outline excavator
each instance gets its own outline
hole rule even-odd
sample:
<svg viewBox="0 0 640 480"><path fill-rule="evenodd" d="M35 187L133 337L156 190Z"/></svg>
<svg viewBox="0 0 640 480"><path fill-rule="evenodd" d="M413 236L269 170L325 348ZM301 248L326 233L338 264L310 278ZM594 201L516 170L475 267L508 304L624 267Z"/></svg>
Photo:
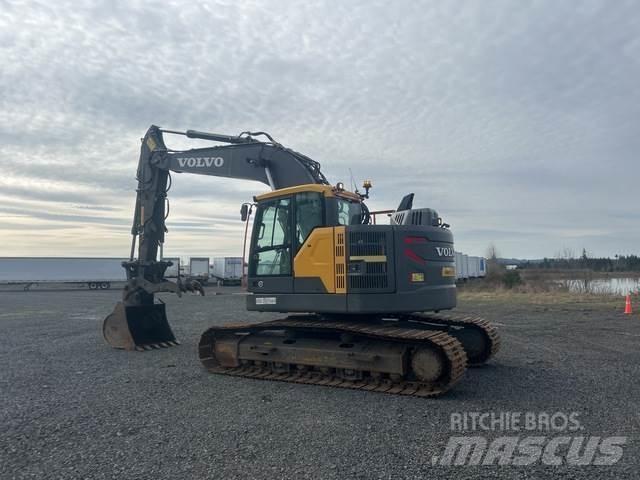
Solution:
<svg viewBox="0 0 640 480"><path fill-rule="evenodd" d="M242 205L240 218L247 223L254 206L255 212L249 248L246 305L248 311L284 313L283 318L260 322L212 326L201 335L198 349L201 362L210 373L428 397L444 394L461 379L468 365L482 365L497 353L501 342L496 328L482 318L448 312L456 306L456 293L453 237L449 227L434 209L413 207L413 193L405 196L390 217L390 224L375 224L365 203L373 184L365 180L362 192L346 190L343 183L330 184L315 160L280 144L265 132L244 132L235 136L188 130L184 132L150 126L142 141L137 173L138 184L129 261L122 262L128 276L122 299L102 324L105 340L115 348L141 351L178 345L166 315L165 304L155 296L161 292L204 292L199 282L165 279L165 270L171 265L157 256L165 240L171 172L257 181L269 186L272 191L254 197L254 203ZM210 147L176 150L165 147L164 134L175 134L219 143Z"/></svg>

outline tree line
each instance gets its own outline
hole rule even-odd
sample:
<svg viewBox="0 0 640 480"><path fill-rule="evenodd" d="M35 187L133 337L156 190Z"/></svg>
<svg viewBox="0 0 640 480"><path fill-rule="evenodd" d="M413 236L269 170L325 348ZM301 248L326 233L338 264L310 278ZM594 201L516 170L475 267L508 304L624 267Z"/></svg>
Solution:
<svg viewBox="0 0 640 480"><path fill-rule="evenodd" d="M520 265L520 268L564 269L587 269L602 272L617 272L640 271L640 257L633 255L615 255L614 258L606 257L589 257L586 251L583 250L583 254L576 258L564 256L559 256L555 258L545 258L541 261L526 261Z"/></svg>

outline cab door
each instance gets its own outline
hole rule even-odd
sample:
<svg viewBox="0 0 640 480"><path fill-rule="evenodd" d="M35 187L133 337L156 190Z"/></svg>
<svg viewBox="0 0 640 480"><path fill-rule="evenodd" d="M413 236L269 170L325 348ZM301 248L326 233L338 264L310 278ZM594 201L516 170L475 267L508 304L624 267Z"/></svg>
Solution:
<svg viewBox="0 0 640 480"><path fill-rule="evenodd" d="M263 201L258 205L252 234L251 251L249 262L249 275L248 290L257 293L293 293L293 282L292 253L294 240L293 235L293 197L280 197Z"/></svg>
<svg viewBox="0 0 640 480"><path fill-rule="evenodd" d="M326 226L325 197L321 192L311 192L302 192L295 195L295 204L294 289L295 293L335 293L334 248L334 228Z"/></svg>

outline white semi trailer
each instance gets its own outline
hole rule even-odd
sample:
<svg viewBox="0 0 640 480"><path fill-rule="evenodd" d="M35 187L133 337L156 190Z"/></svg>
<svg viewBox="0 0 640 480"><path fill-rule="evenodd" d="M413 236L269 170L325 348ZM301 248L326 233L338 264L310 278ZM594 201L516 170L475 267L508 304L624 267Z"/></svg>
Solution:
<svg viewBox="0 0 640 480"><path fill-rule="evenodd" d="M214 277L224 285L240 285L242 278L242 257L215 257L213 260L212 276Z"/></svg>
<svg viewBox="0 0 640 480"><path fill-rule="evenodd" d="M198 281L203 284L207 284L210 277L210 261L209 257L191 257L189 265L189 279Z"/></svg>
<svg viewBox="0 0 640 480"><path fill-rule="evenodd" d="M485 258L481 257L479 257L480 261L480 272L479 276L483 278L486 277L487 273L487 263Z"/></svg>
<svg viewBox="0 0 640 480"><path fill-rule="evenodd" d="M462 258L463 272L463 278L468 280L469 276L469 258L467 254L463 254Z"/></svg>
<svg viewBox="0 0 640 480"><path fill-rule="evenodd" d="M467 255L460 252L455 252L456 281L465 281L471 278L484 278L487 273L487 263L485 258L481 257Z"/></svg>
<svg viewBox="0 0 640 480"><path fill-rule="evenodd" d="M469 256L469 277L471 278L475 278L479 277L479 257L471 256Z"/></svg>
<svg viewBox="0 0 640 480"><path fill-rule="evenodd" d="M460 280L463 279L462 264L461 266L462 253L458 252L454 252L454 257L456 273L456 280Z"/></svg>
<svg viewBox="0 0 640 480"><path fill-rule="evenodd" d="M112 282L126 282L126 275L125 270L122 266L122 262L128 260L121 258L56 257L0 257L0 284L21 284L26 290L41 284L52 284L56 283L83 285L93 290L100 289L109 289Z"/></svg>

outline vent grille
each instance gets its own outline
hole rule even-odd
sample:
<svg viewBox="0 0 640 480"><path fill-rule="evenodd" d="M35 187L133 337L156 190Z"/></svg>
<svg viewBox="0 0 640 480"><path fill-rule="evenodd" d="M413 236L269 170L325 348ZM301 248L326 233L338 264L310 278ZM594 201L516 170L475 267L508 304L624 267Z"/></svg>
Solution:
<svg viewBox="0 0 640 480"><path fill-rule="evenodd" d="M343 264L337 264L336 267L336 289L344 289L345 287L345 265Z"/></svg>
<svg viewBox="0 0 640 480"><path fill-rule="evenodd" d="M386 276L387 270L387 263L385 262L369 262L365 264L366 266L366 273L367 275L378 274L385 274Z"/></svg>
<svg viewBox="0 0 640 480"><path fill-rule="evenodd" d="M391 283L389 277L389 254L393 254L386 245L392 245L391 231L349 231L349 258L354 258L354 262L350 262L348 281L349 292L360 293L372 293L389 290ZM387 261L376 261L377 259L365 257L386 257ZM354 257L360 257L357 261Z"/></svg>
<svg viewBox="0 0 640 480"><path fill-rule="evenodd" d="M350 256L369 256L386 255L386 238L384 232L350 232Z"/></svg>
<svg viewBox="0 0 640 480"><path fill-rule="evenodd" d="M386 289L388 286L388 279L386 273L384 274L370 274L354 276L349 276L349 285L350 289L364 289L368 290L379 289Z"/></svg>
<svg viewBox="0 0 640 480"><path fill-rule="evenodd" d="M417 209L407 210L399 212L395 212L392 217L392 224L401 225L416 225L439 226L439 218L437 212L428 208Z"/></svg>
<svg viewBox="0 0 640 480"><path fill-rule="evenodd" d="M343 257L345 256L344 247L344 235L343 233L339 233L337 234L336 247L336 256L339 257Z"/></svg>
<svg viewBox="0 0 640 480"><path fill-rule="evenodd" d="M336 232L335 239L335 285L336 293L344 293L346 288L345 247L345 236L344 232Z"/></svg>
<svg viewBox="0 0 640 480"><path fill-rule="evenodd" d="M395 213L393 217L393 222L396 224L401 225L404 223L405 213L406 212L402 212L400 213Z"/></svg>

